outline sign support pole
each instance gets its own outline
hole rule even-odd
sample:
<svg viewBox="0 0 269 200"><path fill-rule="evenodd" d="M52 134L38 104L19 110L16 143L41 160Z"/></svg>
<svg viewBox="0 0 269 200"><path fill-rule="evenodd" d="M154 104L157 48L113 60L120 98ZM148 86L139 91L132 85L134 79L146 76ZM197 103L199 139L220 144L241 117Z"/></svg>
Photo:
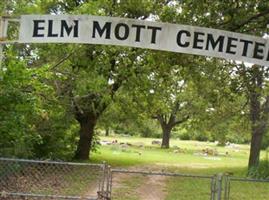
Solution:
<svg viewBox="0 0 269 200"><path fill-rule="evenodd" d="M5 40L7 29L7 21L5 17L0 17L0 41L3 42ZM5 44L3 43L0 43L0 71L2 68L2 64L4 56L3 53L3 49Z"/></svg>
<svg viewBox="0 0 269 200"><path fill-rule="evenodd" d="M0 40L4 39L3 38L3 26L4 28L3 24L4 22L2 21L4 21L2 17L0 17ZM0 44L0 71L2 69L2 65L3 55L3 48L4 44Z"/></svg>

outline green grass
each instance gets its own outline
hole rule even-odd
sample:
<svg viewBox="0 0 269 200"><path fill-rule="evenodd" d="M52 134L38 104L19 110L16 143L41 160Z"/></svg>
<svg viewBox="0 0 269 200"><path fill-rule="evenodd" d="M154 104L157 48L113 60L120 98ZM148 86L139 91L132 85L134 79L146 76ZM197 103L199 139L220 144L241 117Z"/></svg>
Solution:
<svg viewBox="0 0 269 200"><path fill-rule="evenodd" d="M178 200L180 196L180 200L189 200L193 199L198 200L203 200L210 199L211 193L210 194L211 179L200 179L192 178L180 177L178 178L172 178L168 179L167 184L167 191L169 191L167 197L166 195L166 200Z"/></svg>
<svg viewBox="0 0 269 200"><path fill-rule="evenodd" d="M138 196L137 189L143 182L145 178L146 177L144 177L140 175L133 175L131 176L125 176L121 181L121 186L112 190L112 199L115 200L139 200Z"/></svg>
<svg viewBox="0 0 269 200"><path fill-rule="evenodd" d="M92 155L92 161L98 163L105 161L113 167L122 168L132 168L151 171L159 171L176 172L186 174L213 175L219 173L230 173L234 176L245 177L247 170L247 165L249 153L249 145L236 145L236 148L230 148L220 147L213 143L205 142L189 141L171 140L171 149L162 149L156 145L151 145L153 138L118 137L102 137L101 140L111 141L117 139L118 142L133 144L127 148L120 145L109 145L101 146L98 151ZM210 179L202 179L184 178L167 178L165 184L165 188L163 188L167 193L165 200L188 199L202 200L206 199L210 199ZM233 182L232 183L230 200L252 199L263 200L268 199L269 191L269 184ZM134 200L139 199L137 196L137 189L145 181L145 177L139 179L133 176L123 180L122 184L123 188L117 188L113 195L118 200ZM200 154L204 148L214 149L222 155L216 156L204 156ZM176 153L174 145L181 149L180 153ZM144 147L139 147L142 143ZM228 152L228 156L224 155Z"/></svg>
<svg viewBox="0 0 269 200"><path fill-rule="evenodd" d="M230 149L216 146L214 143L208 143L193 141L187 141L171 140L171 149L162 149L155 145L151 145L152 138L126 138L116 138L120 142L127 142L134 145L125 149L118 145L113 145L101 146L98 151L92 155L92 160L95 162L100 162L105 161L111 165L117 167L125 167L137 165L151 165L163 167L169 167L193 169L195 171L198 169L219 168L228 170L232 168L244 168L247 166L248 152L248 145L239 145L240 150L234 149ZM206 148L215 149L220 153L224 155L227 151L229 156L208 156L196 155ZM173 146L179 147L184 152L178 153L174 153L175 149ZM103 140L113 140L114 138L100 138ZM134 144L143 144L145 146L141 148Z"/></svg>
<svg viewBox="0 0 269 200"><path fill-rule="evenodd" d="M268 200L269 194L269 183L263 183L251 182L247 182L231 181L230 200L238 200L247 199L264 200Z"/></svg>
<svg viewBox="0 0 269 200"><path fill-rule="evenodd" d="M70 196L77 196L81 195L83 196L87 195L87 190L93 189L97 187L100 176L102 176L102 171L94 168L82 167L81 165L79 168L71 170L65 174L61 176L61 182L66 183L64 188L63 186L59 191L61 195L62 194Z"/></svg>

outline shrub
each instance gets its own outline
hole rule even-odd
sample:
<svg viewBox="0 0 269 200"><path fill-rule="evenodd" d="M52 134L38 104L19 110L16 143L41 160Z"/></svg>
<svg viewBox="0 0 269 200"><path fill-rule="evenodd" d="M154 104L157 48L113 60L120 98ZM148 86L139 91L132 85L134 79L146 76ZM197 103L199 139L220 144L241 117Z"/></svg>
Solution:
<svg viewBox="0 0 269 200"><path fill-rule="evenodd" d="M191 138L191 137L189 133L184 131L184 133L183 131L180 135L179 133L179 138L182 140L190 140Z"/></svg>
<svg viewBox="0 0 269 200"><path fill-rule="evenodd" d="M268 151L265 159L260 161L259 166L251 168L248 173L248 176L252 177L250 178L265 179L269 179L269 166Z"/></svg>
<svg viewBox="0 0 269 200"><path fill-rule="evenodd" d="M269 146L269 133L268 133L264 135L262 142L262 147L260 147L264 150L268 148Z"/></svg>
<svg viewBox="0 0 269 200"><path fill-rule="evenodd" d="M196 134L194 137L194 140L201 141L208 141L209 139L207 135L200 134Z"/></svg>

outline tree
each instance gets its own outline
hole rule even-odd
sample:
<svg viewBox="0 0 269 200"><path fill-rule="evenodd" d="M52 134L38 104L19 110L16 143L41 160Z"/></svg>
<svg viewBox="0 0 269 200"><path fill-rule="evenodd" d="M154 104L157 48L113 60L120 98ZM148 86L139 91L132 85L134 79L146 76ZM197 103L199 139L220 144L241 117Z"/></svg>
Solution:
<svg viewBox="0 0 269 200"><path fill-rule="evenodd" d="M40 75L42 83L47 83L55 90L64 111L72 111L80 127L80 139L76 153L76 157L82 159L88 159L88 152L91 147L92 139L94 135L94 128L101 115L112 102L116 92L132 78L137 78L141 70L137 64L142 64L139 60L151 51L111 47L107 48L96 45L31 45L19 47L18 55L25 59L30 55L36 57L29 60L32 62L27 63L27 68L50 66L48 70L60 74L63 80L47 80L45 75ZM154 18L161 21L203 26L263 36L268 22L269 8L268 2L264 0L258 1L247 0L238 2L230 1L226 2L220 1L195 2L190 0L184 1L139 1L134 2L128 1L111 1L105 0L97 1L75 0L51 1L45 2L20 0L22 1L3 1L0 5L0 9L5 9L5 14L15 15L39 13L56 14L63 13L105 15L143 19ZM255 65L249 69L236 69L238 64L234 64L234 72L242 72L237 75L231 74L231 80L239 80L238 84L241 91L245 92L246 99L249 99L249 109L252 134L251 152L249 166L257 166L259 161L260 144L264 134L267 130L266 121L267 123L267 67L262 67L258 71ZM166 71L157 69L154 75L156 80L166 80L160 84L161 88L169 88L168 83L176 83L174 71L170 69ZM171 111L164 114L170 117L159 117L166 128L170 121L174 123L181 119L174 120L175 113L183 103L176 98L169 105ZM142 63L145 68L152 69L149 64L158 65L159 62ZM179 64L172 60L166 60L170 67ZM184 63L184 58L178 63L182 66L190 67L190 63ZM161 93L155 87L154 96L162 97ZM167 100L171 100L172 91L166 93ZM187 87L192 91L191 81L187 80ZM147 88L152 82L143 82ZM146 94L151 102L149 90ZM207 59L207 63L212 63L212 59ZM161 106L161 110L169 110ZM185 60L191 63L191 58ZM62 106L69 102L67 107ZM17 91L15 96L21 93ZM30 93L35 97L34 92Z"/></svg>
<svg viewBox="0 0 269 200"><path fill-rule="evenodd" d="M69 99L71 109L80 127L78 144L75 156L76 159L88 159L94 136L94 128L101 115L112 102L114 96L117 91L133 72L132 66L138 56L139 52L132 49L124 48L101 47L97 45L65 45L64 49L62 45L31 45L28 49L24 48L27 52L34 53L38 59L34 60L34 64L39 66L50 65L50 70L62 76L62 80L51 81L58 95L61 95L59 99L64 100L64 104ZM145 19L151 14L156 12L164 3L160 2L153 4L149 1L139 2L135 3L110 1L105 0L88 2L81 0L75 1L65 0L58 3L55 1L47 2L43 4L38 1L33 1L30 3L26 1L20 1L14 8L10 6L13 2L9 4L12 14L40 13L76 13L85 14L104 15L123 16L133 18L140 18ZM53 54L48 53L53 49ZM33 7L38 8L34 10Z"/></svg>
<svg viewBox="0 0 269 200"><path fill-rule="evenodd" d="M79 54L71 60L71 66L77 70L79 77L75 81L73 89L71 89L71 94L72 104L74 107L74 114L76 119L80 125L80 137L75 156L76 159L88 159L94 133L94 128L101 115L112 101L115 94L122 84L130 78L137 71L133 66L137 61L140 51L126 48L121 50L117 48L92 46L94 47L84 46L79 50ZM85 3L79 10L88 13L91 12L91 14L100 13L101 9L103 9L105 14L116 16L122 16L134 18L147 18L152 13L154 13L164 4L160 2L153 4L148 1L137 3L108 1L104 1L102 5L96 2ZM81 87L81 86L82 80L85 87ZM94 12L92 12L92 8L95 8ZM107 5L104 8L103 5ZM89 79L91 77L91 82Z"/></svg>
<svg viewBox="0 0 269 200"><path fill-rule="evenodd" d="M75 141L73 133L76 129L74 121L70 116L70 110L65 106L67 102L61 95L59 91L59 82L63 81L64 77L62 73L57 73L54 69L66 59L61 59L57 64L53 63L59 60L59 53L52 56L47 52L57 45L15 45L4 47L5 58L2 66L1 73L3 77L1 84L3 88L0 102L6 103L3 107L3 112L1 112L1 124L3 124L3 137L4 135L3 146L12 150L11 153L5 151L2 155L10 155L23 157L52 158L70 159L74 146ZM47 13L53 13L55 3L51 2L42 3L38 1L31 2L22 0L18 2L10 1L5 2L2 13L6 15L16 16L21 14L38 13L38 14ZM16 30L12 28L10 38ZM13 100L18 98L18 102Z"/></svg>
<svg viewBox="0 0 269 200"><path fill-rule="evenodd" d="M53 87L50 81L58 78L55 74L48 71L48 66L44 66L40 68L33 67L31 59L24 59L28 57L20 47L9 46L4 49L5 55L0 72L0 91L1 95L0 100L1 148L0 155L7 156L45 158L58 158L65 159L69 158L72 153L74 144L72 133L67 134L68 130L73 126L72 119L66 115L67 111L64 106L59 103Z"/></svg>
<svg viewBox="0 0 269 200"><path fill-rule="evenodd" d="M196 63L192 58L194 57L172 53L149 52L140 58L142 67L143 65L143 76L137 77L127 89L133 98L134 106L138 107L139 109L149 117L156 119L160 124L162 131L162 148L169 148L169 143L172 129L176 126L181 124L190 118L200 109L198 104L199 100L192 80L192 76L188 68Z"/></svg>
<svg viewBox="0 0 269 200"><path fill-rule="evenodd" d="M191 24L202 26L213 27L226 30L233 31L255 35L262 37L266 32L268 22L269 10L268 0L256 1L246 0L237 2L231 1L227 2L219 1L210 2L210 1L201 4L197 2L189 1L185 1L179 4L182 10L182 14L178 17L184 22ZM251 147L249 161L249 169L258 165L262 139L267 129L268 118L267 115L267 94L266 96L267 86L266 79L268 75L267 72L267 68L263 66L254 66L249 70L245 70L242 64L241 67L243 68L238 70L239 80L243 81L240 85L248 84L247 88L244 89L246 98L249 99L249 120L251 124ZM258 70L254 68L261 68ZM250 77L246 79L243 77Z"/></svg>
<svg viewBox="0 0 269 200"><path fill-rule="evenodd" d="M218 141L220 145L225 145L226 142L240 142L240 143L248 141L249 136L246 134L250 132L248 124L247 105L248 102L244 95L244 91L238 88L240 84L235 75L235 66L234 62L225 61L213 58L208 63L208 59L200 59L199 64L194 67L190 68L194 83L197 88L197 93L200 98L199 100L202 108L201 112L198 112L194 118L188 123L186 128L190 131L196 132L200 134L207 133L210 140Z"/></svg>
<svg viewBox="0 0 269 200"><path fill-rule="evenodd" d="M2 68L0 70L0 123L1 127L0 134L0 144L1 148L0 153L1 156L8 156L33 157L33 145L39 141L37 133L33 131L34 123L31 121L40 115L39 110L40 106L39 99L28 89L35 88L36 90L36 84L30 84L36 81L30 81L32 73L25 70L25 63L17 60L5 49L6 59L2 64Z"/></svg>
<svg viewBox="0 0 269 200"><path fill-rule="evenodd" d="M77 74L80 80L75 80L76 82L72 92L72 102L74 106L74 112L76 120L80 123L80 138L76 153L74 158L81 159L88 159L94 133L94 128L100 116L111 102L116 92L119 88L127 75L123 70L119 71L122 67L131 68L131 54L126 51L125 53L118 51L112 51L106 50L105 52L103 48L98 51L94 50L90 52L86 50L87 54L82 55L80 50L80 59L78 54L75 60L79 59L84 61L75 65L78 69ZM91 55L90 59L94 57L94 53L100 54L93 60L86 59L86 55ZM122 55L126 53L126 57ZM80 86L84 83L84 87ZM86 49L90 49L87 46Z"/></svg>
<svg viewBox="0 0 269 200"><path fill-rule="evenodd" d="M210 1L201 3L201 2L186 1L182 2L174 2L173 5L175 8L174 12L165 12L168 13L174 13L170 15L163 15L165 19L172 19L177 22L201 26L211 27L221 29L261 36L265 34L269 13L269 7L268 2L264 0L260 1L253 1L247 0L243 2L235 2L231 1L227 2L219 1L210 2ZM240 82L238 92L245 92L245 99L248 99L249 111L249 118L251 129L251 146L249 162L249 168L259 165L259 157L262 139L267 130L268 117L267 108L267 75L267 68L262 66L254 66L249 70L244 70L244 67L237 69L238 64L234 63L234 71L230 76L231 81L235 81L238 77L234 75L237 71L238 73ZM242 101L242 108L246 104L244 100ZM246 88L241 88L240 86L245 85L246 83ZM175 12L177 7L180 12ZM261 68L258 70L254 68ZM249 77L247 79L243 77Z"/></svg>
<svg viewBox="0 0 269 200"><path fill-rule="evenodd" d="M262 142L264 135L268 132L269 110L269 105L268 82L268 67L263 66L251 65L247 66L243 64L237 67L237 72L238 76L237 77L241 83L241 87L240 89L244 91L245 95L248 100L249 119L251 124L251 140L249 161L248 165L250 169L259 165L260 152L262 147Z"/></svg>
<svg viewBox="0 0 269 200"><path fill-rule="evenodd" d="M105 134L107 133L106 131L108 128L110 132L112 131L117 134L131 135L135 135L145 137L159 137L159 129L157 125L154 120L150 118L138 109L133 103L131 96L127 94L123 87L122 87L113 100L113 104L110 104L109 106L103 114L98 122L98 128L105 130Z"/></svg>

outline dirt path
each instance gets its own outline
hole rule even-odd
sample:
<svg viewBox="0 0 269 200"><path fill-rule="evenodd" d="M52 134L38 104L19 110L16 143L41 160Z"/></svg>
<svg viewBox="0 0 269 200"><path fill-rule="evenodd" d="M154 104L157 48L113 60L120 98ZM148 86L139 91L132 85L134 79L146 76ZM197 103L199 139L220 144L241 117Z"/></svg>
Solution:
<svg viewBox="0 0 269 200"><path fill-rule="evenodd" d="M92 184L94 185L90 185L87 190L83 195L83 197L92 198L97 197L98 185L96 184Z"/></svg>
<svg viewBox="0 0 269 200"><path fill-rule="evenodd" d="M167 194L166 189L166 185L167 177L163 176L155 175L140 175L124 173L115 173L113 176L112 193L112 197L117 200L126 200L130 199L141 200L164 200ZM87 191L81 196L86 197L96 197L98 189L98 184L94 183L88 186ZM149 171L149 168L145 166L141 167L131 167L127 170L142 171Z"/></svg>
<svg viewBox="0 0 269 200"><path fill-rule="evenodd" d="M117 188L123 189L127 187L123 185L122 182L127 179L130 178L128 174L122 173L117 173L116 177L115 174L113 177L112 190L119 189Z"/></svg>
<svg viewBox="0 0 269 200"><path fill-rule="evenodd" d="M164 200L166 196L166 190L165 192L166 182L166 177L162 176L147 176L146 182L139 187L137 191L139 195L140 198L138 199L143 200Z"/></svg>
<svg viewBox="0 0 269 200"><path fill-rule="evenodd" d="M116 199L124 199L128 200L128 196L131 200L135 198L131 198L135 196L137 197L134 199L144 200L164 200L167 194L165 190L166 184L166 177L162 176L155 176L150 175L146 176L141 176L140 178L139 184L134 187L131 188L124 183L127 179L131 180L136 177L133 175L122 173L118 173L117 175L113 177L113 186L112 190L114 190L114 191L118 189L122 190L126 190L126 192L131 189L132 190L128 192L124 198L120 198L116 197ZM130 167L132 168L128 168L129 170L144 171L149 171L144 168Z"/></svg>

